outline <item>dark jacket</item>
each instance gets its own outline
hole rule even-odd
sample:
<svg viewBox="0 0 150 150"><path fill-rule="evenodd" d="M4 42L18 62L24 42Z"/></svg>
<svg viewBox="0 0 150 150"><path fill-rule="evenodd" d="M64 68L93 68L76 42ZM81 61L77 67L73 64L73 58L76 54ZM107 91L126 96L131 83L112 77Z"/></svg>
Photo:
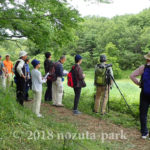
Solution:
<svg viewBox="0 0 150 150"><path fill-rule="evenodd" d="M63 72L64 68L63 70L63 65L59 60L57 63L56 61L55 67L56 65L55 72L57 77L61 77L61 78L67 74L64 74Z"/></svg>
<svg viewBox="0 0 150 150"><path fill-rule="evenodd" d="M81 88L86 86L84 79L82 68L81 69L80 65L76 64L75 66L75 70L77 81L75 88L76 87L81 87Z"/></svg>
<svg viewBox="0 0 150 150"><path fill-rule="evenodd" d="M45 73L51 72L50 71L53 65L53 62L51 60L47 59L44 61L44 65Z"/></svg>

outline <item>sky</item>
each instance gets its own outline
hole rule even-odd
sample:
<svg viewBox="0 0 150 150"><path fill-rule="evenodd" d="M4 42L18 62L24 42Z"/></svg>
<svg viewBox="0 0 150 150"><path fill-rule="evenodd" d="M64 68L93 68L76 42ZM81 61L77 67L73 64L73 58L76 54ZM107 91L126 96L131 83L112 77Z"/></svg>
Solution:
<svg viewBox="0 0 150 150"><path fill-rule="evenodd" d="M150 0L113 0L113 3L109 4L99 3L94 3L86 2L83 0L69 0L69 2L73 7L77 9L82 16L86 16L90 15L93 16L93 15L97 16L101 16L110 18L117 15L132 14L136 14L140 12L144 9L146 8L150 8Z"/></svg>

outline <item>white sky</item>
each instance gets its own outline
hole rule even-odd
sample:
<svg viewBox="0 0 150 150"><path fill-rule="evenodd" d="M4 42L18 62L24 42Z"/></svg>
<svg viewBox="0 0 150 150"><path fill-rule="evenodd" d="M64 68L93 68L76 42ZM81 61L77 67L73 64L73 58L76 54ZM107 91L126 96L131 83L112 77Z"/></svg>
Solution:
<svg viewBox="0 0 150 150"><path fill-rule="evenodd" d="M132 14L136 14L142 11L142 10L146 8L150 8L150 0L113 0L113 3L111 4L98 3L94 4L92 3L86 2L83 0L68 0L71 5L78 10L81 15L84 16L91 15L108 17L110 18L117 15Z"/></svg>

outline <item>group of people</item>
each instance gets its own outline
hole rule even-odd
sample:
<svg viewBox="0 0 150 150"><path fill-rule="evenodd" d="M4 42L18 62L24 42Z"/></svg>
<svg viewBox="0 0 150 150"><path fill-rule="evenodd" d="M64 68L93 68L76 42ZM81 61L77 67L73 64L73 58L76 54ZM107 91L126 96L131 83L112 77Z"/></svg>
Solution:
<svg viewBox="0 0 150 150"><path fill-rule="evenodd" d="M19 59L18 59L13 68L13 64L10 60L10 55L6 54L6 60L2 61L2 56L0 56L0 76L1 84L4 89L6 88L6 80L9 87L10 83L13 73L15 75L14 79L16 84L16 96L17 102L23 106L25 100L29 100L28 91L32 84L32 89L34 97L33 98L33 112L39 117L43 117L40 113L40 108L42 96L42 84L47 82L47 88L45 94L45 101L52 101L52 105L58 107L63 107L62 99L63 95L63 83L64 79L63 77L68 75L68 72L64 72L63 65L66 61L66 56L61 56L58 62L53 62L51 59L52 57L50 52L46 52L45 55L44 67L45 71L45 76L44 78L39 70L40 66L40 61L34 58L31 63L33 65L33 69L30 73L29 64L30 60L27 55L29 55L24 51L20 51L19 55ZM130 77L134 83L141 87L140 106L140 117L141 129L142 139L146 139L148 135L147 122L147 116L148 110L150 103L149 99L150 99L150 52L144 56L146 60L146 65L142 65L133 72ZM103 116L106 112L107 103L108 101L109 91L113 83L111 78L108 78L108 74L113 77L113 73L112 66L107 64L107 59L105 55L100 55L100 63L95 66L95 76L94 83L96 87L96 93L94 106L93 111L95 113L101 112ZM73 85L74 95L75 93L74 101L73 114L75 115L82 114L78 109L79 102L82 88L86 86L85 80L85 75L81 67L82 60L82 56L76 54L75 58L75 65L70 68L74 70L74 75L75 79ZM140 81L135 77L142 76Z"/></svg>

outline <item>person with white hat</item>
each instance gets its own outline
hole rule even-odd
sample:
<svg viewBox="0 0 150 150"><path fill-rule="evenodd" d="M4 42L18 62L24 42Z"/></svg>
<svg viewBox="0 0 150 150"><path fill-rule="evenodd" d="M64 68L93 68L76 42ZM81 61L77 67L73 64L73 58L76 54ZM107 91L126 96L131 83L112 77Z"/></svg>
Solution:
<svg viewBox="0 0 150 150"><path fill-rule="evenodd" d="M143 65L136 69L130 76L131 80L137 85L141 87L140 100L140 119L141 129L142 139L146 139L148 137L149 133L147 126L147 117L148 109L150 105L150 51L148 54L143 57L146 59L146 65ZM141 80L136 79L138 78L136 77L141 76Z"/></svg>
<svg viewBox="0 0 150 150"><path fill-rule="evenodd" d="M25 51L20 51L19 56L19 58L16 63L14 68L14 72L16 77L16 92L17 102L19 102L23 107L23 105L25 98L25 86L26 88L25 84L26 74L25 65L25 61L27 58L27 52Z"/></svg>

